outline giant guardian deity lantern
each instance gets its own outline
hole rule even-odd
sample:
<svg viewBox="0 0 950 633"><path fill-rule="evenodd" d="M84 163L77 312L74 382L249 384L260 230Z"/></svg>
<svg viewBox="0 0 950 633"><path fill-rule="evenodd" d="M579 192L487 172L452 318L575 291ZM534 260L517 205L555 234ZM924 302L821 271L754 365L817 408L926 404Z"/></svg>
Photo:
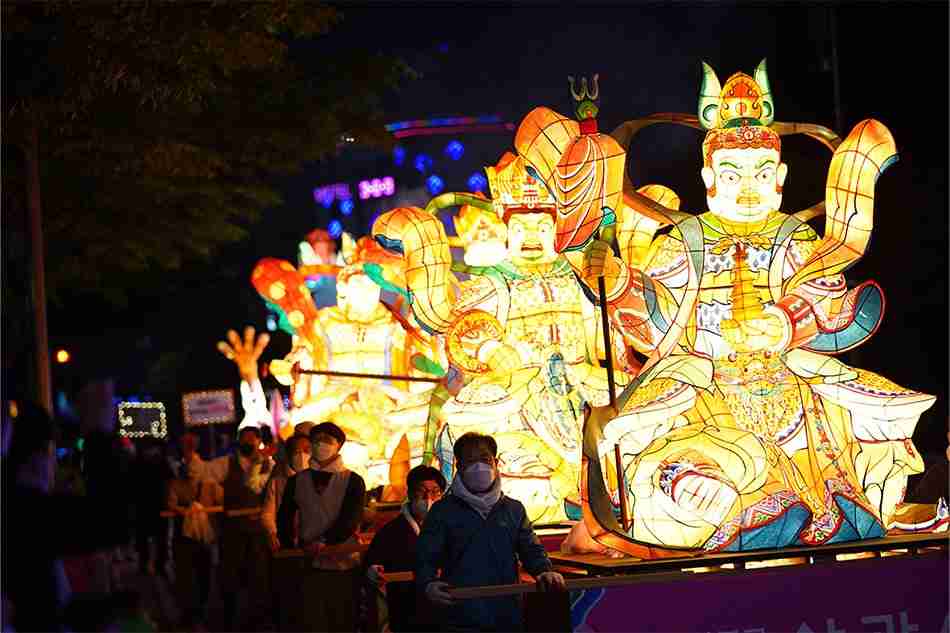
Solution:
<svg viewBox="0 0 950 633"><path fill-rule="evenodd" d="M302 273L288 262L271 258L260 260L252 274L252 283L265 300L281 309L283 319L293 328L292 351L283 359L272 361L269 370L280 382L291 387L291 406L287 433L297 423L333 421L346 431L348 440L343 449L348 466L362 474L370 487L389 483L390 463L398 449L408 459L408 445L415 436L417 446L421 447L422 429L415 430L402 425L398 429L387 426L387 415L416 392L431 390L432 384L399 380L398 377L428 377L427 370L438 372L437 363L429 360L439 352L432 337L417 327L404 309L403 270L402 260L389 254L368 237L354 241L345 236L343 252L344 265L336 274L337 305L318 310ZM231 344L218 344L221 351L240 365L246 410L265 400L256 375L256 362L247 362L246 356L259 357L268 340L254 344L252 332L244 342L232 331ZM383 288L398 299L391 304L380 300ZM365 377L337 374L361 374ZM421 449L415 458L421 460Z"/></svg>
<svg viewBox="0 0 950 633"><path fill-rule="evenodd" d="M450 368L445 387L436 390L431 401L419 406L428 411L427 451L434 454L448 473L452 469L452 446L456 438L469 430L490 434L498 441L503 490L523 502L534 522L550 522L580 516L578 489L581 461L581 434L584 406L609 403L607 372L599 362L606 354L598 313L566 258L557 251L557 205L547 187L529 171L522 157L507 152L495 166L486 169L492 197L489 201L465 194L446 194L432 201L428 209L398 208L383 214L373 226L373 237L392 251L403 255L414 316L428 332L443 335ZM506 230L507 256L497 264L466 267L471 278L461 283L454 277L448 239L435 212L439 207L467 204L493 214ZM627 359L620 336L613 337L619 345L612 355L622 367ZM625 374L618 371L618 384L626 384Z"/></svg>
<svg viewBox="0 0 950 633"><path fill-rule="evenodd" d="M616 410L596 409L586 424L584 442L584 523L597 542L641 558L831 543L882 536L889 527L901 523L907 477L924 467L911 438L919 416L933 404L935 398L900 386L875 373L846 366L834 356L861 344L875 332L884 312L882 290L872 281L849 287L842 273L863 255L873 227L875 181L897 156L894 142L885 125L871 119L858 123L841 143L828 129L774 122L774 104L764 61L752 77L739 72L722 84L705 63L698 118L679 117L705 128L701 171L710 211L696 215L683 213L638 193L627 183L618 225L625 234L618 258L605 241L593 241L584 252L583 277L592 289L604 278L609 318L626 342L648 357L638 377L626 387ZM805 222L821 213L821 205L794 215L779 210L789 167L782 162L780 134L805 131L835 148L826 182L823 236ZM918 529L947 528L945 505L936 518L915 524ZM662 224L673 225L666 234L654 235Z"/></svg>

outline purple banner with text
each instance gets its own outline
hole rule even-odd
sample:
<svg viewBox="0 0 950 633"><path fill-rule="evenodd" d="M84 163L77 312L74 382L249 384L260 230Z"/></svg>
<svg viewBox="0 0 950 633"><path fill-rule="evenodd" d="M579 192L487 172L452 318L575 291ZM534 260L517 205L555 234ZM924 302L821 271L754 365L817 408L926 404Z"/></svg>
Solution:
<svg viewBox="0 0 950 633"><path fill-rule="evenodd" d="M811 633L948 633L948 558L945 552L771 568L741 572L716 572L700 574L685 579L638 583L583 591L572 595L572 624L575 632L629 632L775 633L780 632Z"/></svg>

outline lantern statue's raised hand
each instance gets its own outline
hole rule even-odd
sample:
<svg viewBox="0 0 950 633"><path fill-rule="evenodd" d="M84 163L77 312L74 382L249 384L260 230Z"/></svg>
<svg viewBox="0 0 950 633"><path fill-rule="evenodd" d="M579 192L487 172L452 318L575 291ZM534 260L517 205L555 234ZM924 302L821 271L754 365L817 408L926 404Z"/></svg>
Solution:
<svg viewBox="0 0 950 633"><path fill-rule="evenodd" d="M452 276L448 242L440 220L429 210L402 207L383 214L374 224L373 234L380 243L405 257L407 282L416 319L431 332L444 335L451 375L431 417L433 449L446 469L451 469L453 440L470 429L493 435L499 444L500 470L505 492L523 501L533 521L556 521L566 518L572 506L579 514L578 483L581 458L580 438L584 404L605 405L609 401L606 373L597 361L604 356L600 319L568 262L556 249L556 206L547 188L527 171L523 159L508 153L488 173L492 201L452 193L448 204L469 203L494 212L507 228L507 258L497 264L473 270L470 280L460 283ZM621 364L627 361L622 346L612 353Z"/></svg>
<svg viewBox="0 0 950 633"><path fill-rule="evenodd" d="M799 217L779 211L788 166L781 162L779 124L773 128L774 107L763 61L753 78L739 72L722 85L706 65L698 119L706 129L701 176L706 186L709 212L694 216L669 210L665 220L674 227L645 248L644 234L635 235L620 260L601 242L590 244L584 258L584 278L591 286L601 274L606 278L610 317L631 345L649 356L641 373L620 399L620 415L595 414L585 429L585 523L597 541L639 557L682 555L686 551L740 550L838 542L883 535L889 526L898 524L907 477L924 466L910 439L919 416L933 404L934 397L903 388L871 372L848 367L831 356L863 343L878 327L884 306L880 288L871 281L849 290L841 273L863 255L873 224L874 182L897 154L889 131L874 119L860 122L834 152L827 179L825 236L821 237ZM632 518L629 530L617 524L609 495L615 490L614 445L621 446L625 493ZM632 201L618 218L621 228L637 223ZM933 529L947 522L946 516L918 526ZM661 222L652 220L644 225L655 231Z"/></svg>

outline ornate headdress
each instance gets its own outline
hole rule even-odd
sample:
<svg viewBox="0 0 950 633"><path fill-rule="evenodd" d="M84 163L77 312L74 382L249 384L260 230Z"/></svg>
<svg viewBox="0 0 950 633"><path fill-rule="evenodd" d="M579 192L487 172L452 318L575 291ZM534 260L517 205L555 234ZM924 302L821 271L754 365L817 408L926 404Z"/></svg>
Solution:
<svg viewBox="0 0 950 633"><path fill-rule="evenodd" d="M766 61L762 60L756 69L754 78L740 72L732 75L722 87L711 66L703 62L703 79L698 108L698 118L707 133L703 143L704 164L710 166L713 151L725 148L770 148L780 151L781 145L779 135L769 127L774 119L774 104L767 76Z"/></svg>
<svg viewBox="0 0 950 633"><path fill-rule="evenodd" d="M511 213L516 210L525 210L555 213L556 201L545 185L529 172L522 157L506 152L501 158L496 166L485 168L492 196L492 202L496 213L506 224Z"/></svg>

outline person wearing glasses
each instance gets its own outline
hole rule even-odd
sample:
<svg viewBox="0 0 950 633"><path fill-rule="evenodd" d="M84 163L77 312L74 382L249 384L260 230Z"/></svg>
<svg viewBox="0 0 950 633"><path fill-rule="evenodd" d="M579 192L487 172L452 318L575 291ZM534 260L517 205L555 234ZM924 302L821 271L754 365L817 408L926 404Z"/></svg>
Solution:
<svg viewBox="0 0 950 633"><path fill-rule="evenodd" d="M407 478L408 498L401 508L399 515L378 531L364 557L364 566L368 580L385 594L390 630L396 633L403 631L426 631L432 628L428 609L417 594L413 582L387 583L386 573L412 571L415 563L418 536L431 507L441 499L447 485L445 478L437 469L430 466L420 465L409 471Z"/></svg>

